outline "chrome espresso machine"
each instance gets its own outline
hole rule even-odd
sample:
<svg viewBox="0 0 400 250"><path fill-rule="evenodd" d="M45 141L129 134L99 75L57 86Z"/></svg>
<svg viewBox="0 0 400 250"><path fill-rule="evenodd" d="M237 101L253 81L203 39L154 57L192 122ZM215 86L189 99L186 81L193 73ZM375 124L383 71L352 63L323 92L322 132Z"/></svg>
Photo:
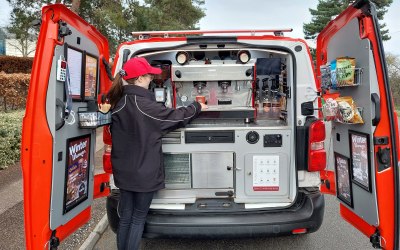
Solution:
<svg viewBox="0 0 400 250"><path fill-rule="evenodd" d="M254 73L255 59L245 64L236 64L236 61L214 61L207 64L202 61L194 61L187 65L171 65L172 78L175 88L175 92L176 107L185 106L196 100L205 102L210 107L206 111L201 113L199 119L244 119L247 123L255 119L255 114L253 94Z"/></svg>

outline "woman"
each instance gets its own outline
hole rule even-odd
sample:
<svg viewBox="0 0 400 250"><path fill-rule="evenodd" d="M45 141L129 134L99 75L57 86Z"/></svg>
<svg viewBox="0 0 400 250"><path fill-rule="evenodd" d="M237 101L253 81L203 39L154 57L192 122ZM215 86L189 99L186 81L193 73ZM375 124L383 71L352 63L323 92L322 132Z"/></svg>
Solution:
<svg viewBox="0 0 400 250"><path fill-rule="evenodd" d="M188 106L175 109L167 108L162 104L156 102L154 94L148 88L154 74L160 74L162 69L151 67L145 58L132 58L125 63L121 71L117 75L109 92L109 98L112 110L112 123L111 127L112 141L112 162L115 185L120 188L120 198L118 209L120 220L117 235L117 243L118 249L138 249L140 244L146 218L153 196L154 192L165 187L161 137L167 132L184 126L194 119L206 105L195 102Z"/></svg>

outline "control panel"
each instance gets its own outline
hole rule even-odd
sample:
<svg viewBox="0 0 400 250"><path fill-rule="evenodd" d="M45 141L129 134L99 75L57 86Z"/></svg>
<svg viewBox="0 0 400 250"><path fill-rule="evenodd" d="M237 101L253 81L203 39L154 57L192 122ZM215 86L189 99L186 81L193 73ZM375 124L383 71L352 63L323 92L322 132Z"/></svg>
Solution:
<svg viewBox="0 0 400 250"><path fill-rule="evenodd" d="M264 147L281 147L282 145L282 135L280 134L267 134L269 135L264 135Z"/></svg>

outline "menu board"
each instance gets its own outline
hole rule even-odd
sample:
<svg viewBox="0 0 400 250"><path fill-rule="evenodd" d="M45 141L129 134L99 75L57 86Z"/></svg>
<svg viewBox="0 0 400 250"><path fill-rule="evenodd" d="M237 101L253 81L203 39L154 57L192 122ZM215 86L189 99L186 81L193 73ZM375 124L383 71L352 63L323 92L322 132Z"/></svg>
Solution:
<svg viewBox="0 0 400 250"><path fill-rule="evenodd" d="M72 209L88 198L88 187L90 159L90 135L80 136L81 137L72 138L67 141L67 152L66 169L65 176L66 174L64 193L64 214Z"/></svg>
<svg viewBox="0 0 400 250"><path fill-rule="evenodd" d="M73 99L81 99L81 94L82 72L82 61L83 53L80 51L76 49L69 47L67 49L67 55L66 55L68 66L69 75L70 83L70 88L71 94Z"/></svg>
<svg viewBox="0 0 400 250"><path fill-rule="evenodd" d="M85 57L85 65L84 86L84 98L87 99L94 99L96 95L97 87L97 58L93 56L86 54Z"/></svg>
<svg viewBox="0 0 400 250"><path fill-rule="evenodd" d="M351 156L351 161L353 176L353 182L368 191L371 191L370 163L369 156L369 135L358 132L353 131L349 131L350 148Z"/></svg>

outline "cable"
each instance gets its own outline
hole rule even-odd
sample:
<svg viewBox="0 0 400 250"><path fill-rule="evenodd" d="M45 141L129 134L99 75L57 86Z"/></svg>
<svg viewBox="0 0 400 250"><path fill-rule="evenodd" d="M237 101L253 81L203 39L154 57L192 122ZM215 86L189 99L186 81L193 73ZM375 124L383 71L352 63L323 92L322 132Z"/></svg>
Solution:
<svg viewBox="0 0 400 250"><path fill-rule="evenodd" d="M65 119L65 123L69 125L73 125L76 121L75 117L75 113L72 109L70 112L70 115ZM72 117L71 119L68 118ZM69 121L70 120L72 121Z"/></svg>

